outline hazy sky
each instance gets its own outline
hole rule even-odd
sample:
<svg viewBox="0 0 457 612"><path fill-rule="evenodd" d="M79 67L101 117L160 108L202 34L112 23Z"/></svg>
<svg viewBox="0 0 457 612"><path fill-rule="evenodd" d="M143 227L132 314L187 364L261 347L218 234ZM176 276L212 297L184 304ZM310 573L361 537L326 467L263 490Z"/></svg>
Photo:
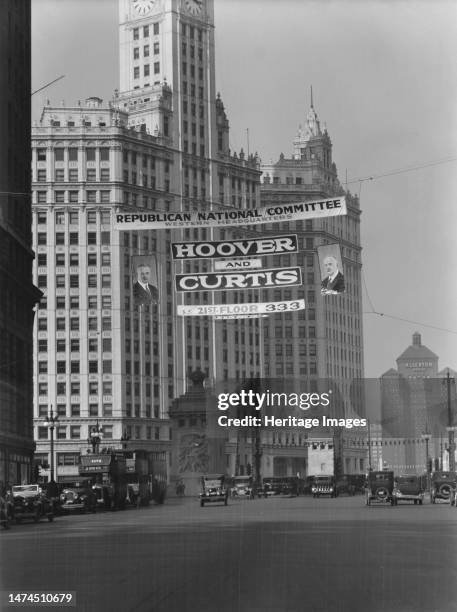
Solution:
<svg viewBox="0 0 457 612"><path fill-rule="evenodd" d="M432 326L457 332L457 1L453 0L215 0L216 38L216 79L231 125L231 150L247 149L247 128L251 152L257 150L263 161L276 160L281 152L290 158L293 140L308 111L312 84L315 110L326 125L333 144L333 155L342 183L348 175L348 188L361 197L364 293L365 374L376 378L395 364L395 359L411 342L412 333L417 330L422 334L422 342L440 357L440 367L457 368L457 334L436 329ZM33 63L32 82L34 90L63 73L67 77L33 98L33 119L38 119L45 99L72 104L93 94L109 100L118 84L118 0L33 0ZM428 167L362 182L357 180L417 166ZM391 319L387 315L418 322L412 323ZM387 316L369 314L373 309Z"/></svg>

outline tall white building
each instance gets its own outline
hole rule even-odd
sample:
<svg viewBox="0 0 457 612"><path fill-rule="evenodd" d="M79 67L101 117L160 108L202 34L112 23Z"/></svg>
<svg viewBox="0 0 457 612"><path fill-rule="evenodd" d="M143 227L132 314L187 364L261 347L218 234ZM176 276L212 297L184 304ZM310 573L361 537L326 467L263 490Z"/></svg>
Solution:
<svg viewBox="0 0 457 612"><path fill-rule="evenodd" d="M222 321L176 317L177 298L173 286L174 263L170 259L170 243L177 240L223 239L232 235L231 230L219 230L217 235L208 229L119 232L111 229L114 210L157 210L162 211L259 206L260 172L257 157L231 154L228 147L228 122L221 98L215 93L213 1L171 0L120 0L120 87L108 105L95 96L73 107L47 105L32 132L33 238L37 254L33 278L45 295L36 318L34 352L34 423L38 462L50 463L50 433L45 418L51 408L59 417L54 429L56 477L77 473L78 454L88 447L89 430L97 423L103 428L103 446L118 446L123 438L132 447L168 450L170 443L168 411L171 400L185 390L187 372L200 367L211 381L252 375L260 370L260 330L258 320ZM132 256L151 254L158 258L159 304L137 308L132 297ZM222 292L216 298L207 293L188 296L185 303L208 303L212 300L233 301ZM176 271L203 271L209 264L185 262Z"/></svg>

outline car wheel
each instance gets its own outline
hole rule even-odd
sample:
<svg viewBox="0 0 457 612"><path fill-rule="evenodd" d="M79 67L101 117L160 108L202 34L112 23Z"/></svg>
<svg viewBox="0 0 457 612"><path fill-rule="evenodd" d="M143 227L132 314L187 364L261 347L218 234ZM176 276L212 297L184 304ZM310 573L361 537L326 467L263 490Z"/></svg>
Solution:
<svg viewBox="0 0 457 612"><path fill-rule="evenodd" d="M52 515L48 515L48 520L49 522L53 522L54 518L54 516Z"/></svg>
<svg viewBox="0 0 457 612"><path fill-rule="evenodd" d="M224 501L224 505L227 506L228 503L227 496Z"/></svg>
<svg viewBox="0 0 457 612"><path fill-rule="evenodd" d="M423 504L423 500L421 500L423 499L419 500L419 505L422 505Z"/></svg>
<svg viewBox="0 0 457 612"><path fill-rule="evenodd" d="M33 521L36 523L38 523L40 518L40 514L39 511L36 511L33 517Z"/></svg>
<svg viewBox="0 0 457 612"><path fill-rule="evenodd" d="M204 507L204 502L202 499L200 502L200 506L203 507Z"/></svg>

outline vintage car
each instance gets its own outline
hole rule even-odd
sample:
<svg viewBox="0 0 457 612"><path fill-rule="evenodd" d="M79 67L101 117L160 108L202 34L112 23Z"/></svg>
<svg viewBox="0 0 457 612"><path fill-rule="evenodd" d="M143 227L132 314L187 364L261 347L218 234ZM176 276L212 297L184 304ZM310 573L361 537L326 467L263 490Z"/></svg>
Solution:
<svg viewBox="0 0 457 612"><path fill-rule="evenodd" d="M441 499L450 502L452 506L455 497L456 485L457 481L456 472L444 471L437 471L432 474L431 479L430 499L432 504L435 504L437 499Z"/></svg>
<svg viewBox="0 0 457 612"><path fill-rule="evenodd" d="M73 485L69 484L65 486L60 495L61 509L64 513L79 512L83 513L90 512L95 513L97 508L97 499L94 491L90 486L82 485L75 483Z"/></svg>
<svg viewBox="0 0 457 612"><path fill-rule="evenodd" d="M262 496L266 498L272 496L280 495L282 491L283 487L283 478L275 477L267 477L263 478L262 487L259 491L259 496Z"/></svg>
<svg viewBox="0 0 457 612"><path fill-rule="evenodd" d="M19 523L24 519L31 519L37 522L42 518L46 518L51 522L54 518L54 513L52 505L50 501L43 492L41 487L37 484L27 484L23 485L17 485L12 487L12 493L13 513L15 521Z"/></svg>
<svg viewBox="0 0 457 612"><path fill-rule="evenodd" d="M252 477L248 476L237 476L233 478L233 484L231 490L231 497L237 497L251 499L254 497L254 490L252 481Z"/></svg>
<svg viewBox="0 0 457 612"><path fill-rule="evenodd" d="M207 503L212 503L221 502L227 505L228 495L228 489L225 483L225 476L220 474L213 474L211 475L206 475L201 477L201 482L200 505L202 508Z"/></svg>
<svg viewBox="0 0 457 612"><path fill-rule="evenodd" d="M331 475L326 476L315 476L313 482L311 486L311 492L314 498L322 496L327 495L333 498L337 497L337 491L336 486L335 477Z"/></svg>
<svg viewBox="0 0 457 612"><path fill-rule="evenodd" d="M393 491L394 503L397 504L401 501L412 501L416 504L422 505L423 503L425 492L424 480L421 476L415 475L401 475L395 478Z"/></svg>
<svg viewBox="0 0 457 612"><path fill-rule="evenodd" d="M369 506L373 503L389 503L393 506L395 503L393 494L394 486L394 472L385 470L383 471L372 471L368 473L366 485L366 505Z"/></svg>

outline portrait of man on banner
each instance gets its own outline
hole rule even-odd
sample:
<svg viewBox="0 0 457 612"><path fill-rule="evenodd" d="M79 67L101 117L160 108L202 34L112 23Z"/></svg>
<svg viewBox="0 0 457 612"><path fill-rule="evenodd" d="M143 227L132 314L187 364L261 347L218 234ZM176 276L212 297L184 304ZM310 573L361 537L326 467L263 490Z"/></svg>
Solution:
<svg viewBox="0 0 457 612"><path fill-rule="evenodd" d="M145 304L157 304L158 300L158 287L157 264L155 256L151 255L145 256L132 256L132 263L133 290L134 304L137 306Z"/></svg>
<svg viewBox="0 0 457 612"><path fill-rule="evenodd" d="M318 247L318 256L321 273L321 295L327 295L339 294L345 292L345 284L344 273L342 263L340 244L331 244L329 245L322 245Z"/></svg>

